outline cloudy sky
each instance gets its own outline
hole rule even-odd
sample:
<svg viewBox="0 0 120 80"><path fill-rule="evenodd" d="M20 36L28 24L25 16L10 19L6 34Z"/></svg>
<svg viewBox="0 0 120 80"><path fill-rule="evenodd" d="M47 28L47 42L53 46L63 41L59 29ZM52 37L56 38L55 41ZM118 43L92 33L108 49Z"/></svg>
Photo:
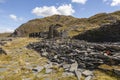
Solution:
<svg viewBox="0 0 120 80"><path fill-rule="evenodd" d="M105 12L110 13L108 12L113 12L119 10L120 10L120 0L0 0L0 33L5 32L11 32L18 27L23 23L27 22L28 20L36 18L40 18L53 15L55 14L64 15L72 15L72 16L80 18L89 17L97 13Z"/></svg>

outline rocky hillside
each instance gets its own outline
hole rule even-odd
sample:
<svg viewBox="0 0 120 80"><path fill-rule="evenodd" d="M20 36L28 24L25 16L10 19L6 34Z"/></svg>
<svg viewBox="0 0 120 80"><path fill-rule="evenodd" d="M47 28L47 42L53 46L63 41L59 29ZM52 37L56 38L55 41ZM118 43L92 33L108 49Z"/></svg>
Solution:
<svg viewBox="0 0 120 80"><path fill-rule="evenodd" d="M27 23L23 24L18 28L16 29L12 35L13 36L22 36L22 37L30 35L28 34L34 32L38 32L42 31L40 32L48 31L49 28L51 24L59 24L63 26L57 30L64 30L68 31L68 35L72 37L73 36L77 35L87 30L90 30L97 27L100 27L101 24L105 24L110 23L116 20L120 20L120 11L116 11L118 12L108 13L110 14L106 13L103 13L97 14L89 18L76 18L71 16L55 15L43 18L40 18L28 21Z"/></svg>
<svg viewBox="0 0 120 80"><path fill-rule="evenodd" d="M97 42L106 42L104 41L109 42L115 42L120 41L120 21L116 21L116 22L109 24L103 25L99 28L94 29L90 30L87 31L74 37L75 38L77 39L90 41Z"/></svg>

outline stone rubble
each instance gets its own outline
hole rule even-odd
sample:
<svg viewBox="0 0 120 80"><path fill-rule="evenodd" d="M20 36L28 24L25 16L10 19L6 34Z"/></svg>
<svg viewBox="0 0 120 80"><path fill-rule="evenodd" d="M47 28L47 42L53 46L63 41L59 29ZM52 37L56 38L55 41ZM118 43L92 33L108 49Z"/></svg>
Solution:
<svg viewBox="0 0 120 80"><path fill-rule="evenodd" d="M63 68L64 68L65 71L63 75L71 75L72 73L76 75L78 79L79 80L80 80L81 75L82 75L86 76L85 80L91 80L93 75L93 71L91 70L97 69L99 65L103 64L114 65L119 65L120 63L120 43L91 43L83 41L76 40L62 39L58 40L52 39L46 40L46 39L39 42L30 43L26 48L33 49L39 53L40 53L40 55L47 58L53 63L58 65ZM46 68L52 65L49 64L49 66L46 65ZM49 67L48 69L50 69Z"/></svg>

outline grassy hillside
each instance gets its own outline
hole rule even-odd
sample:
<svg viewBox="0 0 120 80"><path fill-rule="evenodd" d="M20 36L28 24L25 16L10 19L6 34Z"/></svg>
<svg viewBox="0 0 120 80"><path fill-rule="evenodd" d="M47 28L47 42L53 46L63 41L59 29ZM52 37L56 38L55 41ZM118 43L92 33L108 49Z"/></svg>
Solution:
<svg viewBox="0 0 120 80"><path fill-rule="evenodd" d="M100 25L104 24L108 24L116 20L120 20L120 11L117 11L115 12L107 14L109 13L103 13L97 14L89 18L77 18L70 16L59 15L55 15L43 18L34 19L27 22L28 23L23 24L18 28L17 28L13 34L15 35L13 36L27 36L30 34L28 33L37 32L44 31L48 31L49 26L52 24L59 24L63 26L64 27L62 27L59 29L57 30L63 30L61 29L68 31L69 35L70 37L71 35L71 37L79 34L86 31L87 30L91 30L91 29L100 27Z"/></svg>

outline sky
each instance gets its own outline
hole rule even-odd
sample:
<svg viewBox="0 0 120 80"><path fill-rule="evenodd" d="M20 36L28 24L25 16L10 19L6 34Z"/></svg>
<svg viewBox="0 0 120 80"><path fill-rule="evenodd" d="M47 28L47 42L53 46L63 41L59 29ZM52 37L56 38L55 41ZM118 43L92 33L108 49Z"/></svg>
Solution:
<svg viewBox="0 0 120 80"><path fill-rule="evenodd" d="M120 10L120 0L0 0L0 33L7 32L12 32L21 25L32 19L39 18L41 18L49 16L56 14L63 15L70 15L79 18L87 18L94 15L98 13L102 13L104 12L109 13Z"/></svg>

